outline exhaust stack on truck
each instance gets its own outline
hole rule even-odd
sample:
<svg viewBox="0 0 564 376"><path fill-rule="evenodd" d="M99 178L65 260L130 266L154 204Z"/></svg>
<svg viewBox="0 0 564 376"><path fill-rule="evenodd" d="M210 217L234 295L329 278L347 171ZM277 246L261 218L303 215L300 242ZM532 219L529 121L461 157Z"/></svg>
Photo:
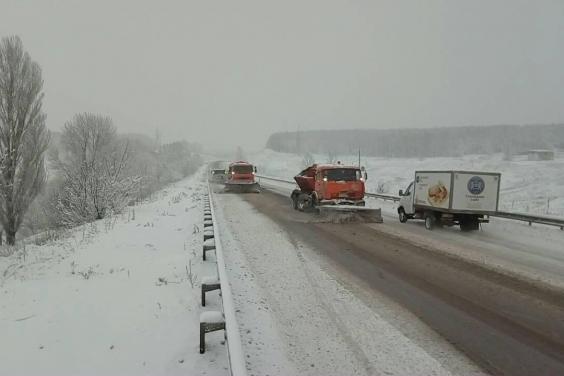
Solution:
<svg viewBox="0 0 564 376"><path fill-rule="evenodd" d="M489 215L497 212L498 206L501 174L488 172L460 171L416 171L414 180L405 191L399 190L400 199L398 209L399 220L403 223L410 219L424 219L426 228L431 229L437 224L450 226L458 224L463 231L479 230L479 224L489 222Z"/></svg>

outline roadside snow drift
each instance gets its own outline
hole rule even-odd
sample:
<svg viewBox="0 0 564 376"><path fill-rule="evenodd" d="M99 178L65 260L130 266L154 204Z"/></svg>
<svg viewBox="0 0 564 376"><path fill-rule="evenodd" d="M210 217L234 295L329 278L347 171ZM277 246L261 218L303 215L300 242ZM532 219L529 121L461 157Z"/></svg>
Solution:
<svg viewBox="0 0 564 376"><path fill-rule="evenodd" d="M206 189L202 172L177 183L157 193L145 204L130 208L122 215L96 222L70 232L66 238L40 246L29 245L10 257L0 257L0 331L1 375L17 375L226 375L228 366L222 332L207 334L207 354L199 355L200 278L216 273L214 262L201 262L203 209L201 198ZM207 309L222 310L217 293L209 293Z"/></svg>

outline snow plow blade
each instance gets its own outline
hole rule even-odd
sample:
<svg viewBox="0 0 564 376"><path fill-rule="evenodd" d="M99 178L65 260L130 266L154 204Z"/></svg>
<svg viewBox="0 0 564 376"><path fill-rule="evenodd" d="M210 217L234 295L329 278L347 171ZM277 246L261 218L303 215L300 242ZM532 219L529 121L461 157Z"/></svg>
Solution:
<svg viewBox="0 0 564 376"><path fill-rule="evenodd" d="M345 205L328 205L316 207L320 217L323 222L338 223L382 223L383 219L381 215L381 209L377 209Z"/></svg>
<svg viewBox="0 0 564 376"><path fill-rule="evenodd" d="M246 193L260 193L260 186L259 184L255 182L256 183L225 183L225 190L229 192Z"/></svg>

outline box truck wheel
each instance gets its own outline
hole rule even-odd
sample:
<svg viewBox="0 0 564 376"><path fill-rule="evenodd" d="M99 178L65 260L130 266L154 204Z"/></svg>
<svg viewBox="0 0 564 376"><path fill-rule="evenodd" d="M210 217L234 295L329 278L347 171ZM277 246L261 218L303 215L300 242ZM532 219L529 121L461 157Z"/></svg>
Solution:
<svg viewBox="0 0 564 376"><path fill-rule="evenodd" d="M436 218L433 212L426 212L424 216L425 222L425 228L428 230L432 230L435 224L436 220Z"/></svg>
<svg viewBox="0 0 564 376"><path fill-rule="evenodd" d="M408 219L407 215L406 214L404 209L403 208L399 208L398 210L398 214L399 220L401 223L406 223Z"/></svg>

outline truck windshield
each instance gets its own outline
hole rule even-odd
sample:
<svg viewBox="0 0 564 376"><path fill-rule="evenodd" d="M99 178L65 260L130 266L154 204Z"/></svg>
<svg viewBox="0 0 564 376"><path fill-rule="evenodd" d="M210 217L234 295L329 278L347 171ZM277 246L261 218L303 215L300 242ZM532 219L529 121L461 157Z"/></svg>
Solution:
<svg viewBox="0 0 564 376"><path fill-rule="evenodd" d="M352 169L327 169L325 175L329 181L353 181L360 180L361 175L360 170Z"/></svg>
<svg viewBox="0 0 564 376"><path fill-rule="evenodd" d="M233 171L238 174L249 174L253 172L253 166L249 165L238 165L232 167L232 171Z"/></svg>

